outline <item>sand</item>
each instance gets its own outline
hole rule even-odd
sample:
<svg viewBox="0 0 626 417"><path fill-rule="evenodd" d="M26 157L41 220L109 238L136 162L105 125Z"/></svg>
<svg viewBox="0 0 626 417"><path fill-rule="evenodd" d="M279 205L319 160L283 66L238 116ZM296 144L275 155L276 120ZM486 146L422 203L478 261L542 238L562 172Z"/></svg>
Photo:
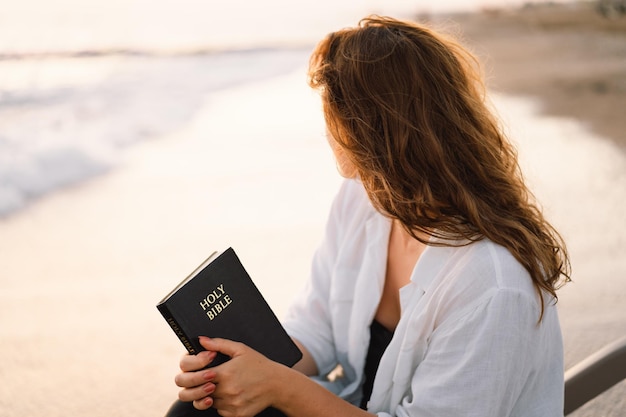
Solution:
<svg viewBox="0 0 626 417"><path fill-rule="evenodd" d="M123 167L87 183L54 194L0 222L0 372L0 413L3 417L42 416L161 416L178 391L172 381L183 349L154 307L158 300L209 251L233 245L279 316L307 276L309 259L322 234L327 208L339 182L325 139L316 101L307 95L303 72L289 77L243 87L210 97L201 113L183 131L136 147ZM570 244L576 281L563 290L560 302L567 367L626 332L626 264L624 260L626 220L622 208L626 199L626 161L624 145L624 40L623 21L603 22L587 10L559 7L465 15L438 20L462 31L473 48L484 59L491 90L536 98L540 104L495 94L495 100L520 147L520 155L537 195ZM575 413L574 417L622 417L626 409L626 387L623 383ZM247 114L246 123L233 126L232 114ZM270 106L261 106L270 95L279 99ZM289 139L295 134L300 138L296 144Z"/></svg>
<svg viewBox="0 0 626 417"><path fill-rule="evenodd" d="M541 99L543 114L572 117L578 120L600 135L609 138L626 151L626 120L624 116L626 107L626 17L607 19L595 10L595 2L585 1L566 5L550 4L538 4L519 9L486 10L482 13L450 15L444 18L433 18L434 22L453 31L459 31L462 39L482 61L489 89L519 96L529 96Z"/></svg>
<svg viewBox="0 0 626 417"><path fill-rule="evenodd" d="M319 243L330 201L340 183L331 154L323 137L323 122L316 97L308 90L302 69L293 75L212 94L195 119L179 132L135 147L121 167L92 181L50 195L0 223L0 377L0 416L161 416L179 392L173 381L183 347L155 308L157 302L204 259L209 252L233 246L279 317L307 275L311 254ZM231 115L247 114L245 125ZM277 114L290 115L278 126ZM265 98L273 95L281 100L269 103ZM237 121L241 124L234 130L232 123Z"/></svg>

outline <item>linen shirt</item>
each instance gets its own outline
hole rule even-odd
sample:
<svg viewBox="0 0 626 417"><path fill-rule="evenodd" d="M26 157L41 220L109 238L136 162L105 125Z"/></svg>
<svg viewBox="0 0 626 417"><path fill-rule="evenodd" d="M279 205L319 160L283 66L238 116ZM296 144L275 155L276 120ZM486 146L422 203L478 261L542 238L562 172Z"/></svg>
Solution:
<svg viewBox="0 0 626 417"><path fill-rule="evenodd" d="M393 337L381 359L367 410L380 416L445 417L467 416L484 417L547 417L563 415L563 355L561 334L554 300L545 294L543 319L539 322L541 308L540 299L527 271L504 247L485 239L465 246L427 246L414 268L409 283L400 290L401 316ZM360 401L365 359L369 343L369 328L378 307L384 283L391 221L373 208L359 180L345 180L333 203L324 239L314 256L310 280L288 310L284 323L287 332L303 344L313 357L320 374L319 382L338 395L356 405ZM343 374L331 382L324 377L339 365Z"/></svg>

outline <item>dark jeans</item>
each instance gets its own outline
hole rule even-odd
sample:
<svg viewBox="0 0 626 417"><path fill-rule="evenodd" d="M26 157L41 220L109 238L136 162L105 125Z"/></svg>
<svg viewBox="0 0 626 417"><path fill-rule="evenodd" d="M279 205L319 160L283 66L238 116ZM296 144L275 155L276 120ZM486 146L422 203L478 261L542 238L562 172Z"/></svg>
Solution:
<svg viewBox="0 0 626 417"><path fill-rule="evenodd" d="M165 417L220 417L216 409L212 408L202 411L194 408L192 402L184 402L177 400L168 411ZM269 408L256 415L259 417L287 417L282 412L274 408Z"/></svg>

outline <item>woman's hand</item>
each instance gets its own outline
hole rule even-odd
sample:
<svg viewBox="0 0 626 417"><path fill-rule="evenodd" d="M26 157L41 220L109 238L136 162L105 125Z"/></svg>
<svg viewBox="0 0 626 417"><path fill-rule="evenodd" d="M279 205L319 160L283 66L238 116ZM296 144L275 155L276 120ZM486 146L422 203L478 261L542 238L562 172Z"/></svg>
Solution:
<svg viewBox="0 0 626 417"><path fill-rule="evenodd" d="M194 407L203 410L213 406L222 417L239 416L255 416L269 406L274 406L288 415L298 415L304 417L315 417L329 415L340 415L344 417L372 417L374 416L343 400L298 371L272 361L244 344L224 339L211 339L201 336L200 343L207 351L193 356L187 355L180 362L182 372L176 378L177 385L183 388L178 397L183 401L193 401ZM217 351L232 357L229 361L209 369L202 369L214 360Z"/></svg>
<svg viewBox="0 0 626 417"><path fill-rule="evenodd" d="M175 377L175 384L183 389L179 393L179 400L187 402L193 401L196 408L201 409L208 409L210 405L205 405L203 401L215 390L215 385L212 381L216 374L210 369L205 369L215 358L218 353L214 351L203 351L195 355L187 355L183 356L180 362L180 369L183 371Z"/></svg>
<svg viewBox="0 0 626 417"><path fill-rule="evenodd" d="M281 379L280 373L290 369L272 361L244 344L224 339L211 339L201 336L200 343L207 350L194 356L186 355L181 361L180 365L183 372L176 377L176 384L184 389L179 392L179 398L183 401L193 401L195 408L203 410L212 406L218 410L221 415L226 417L233 414L254 416L274 403L274 396L276 391L274 382ZM220 352L228 356L232 359L216 367L202 370L215 358L216 352Z"/></svg>

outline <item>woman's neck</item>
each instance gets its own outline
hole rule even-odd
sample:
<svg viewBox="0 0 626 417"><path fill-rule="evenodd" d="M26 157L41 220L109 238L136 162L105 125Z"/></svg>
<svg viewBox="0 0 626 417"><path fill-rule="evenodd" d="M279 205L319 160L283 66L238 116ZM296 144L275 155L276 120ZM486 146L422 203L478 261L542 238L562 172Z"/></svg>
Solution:
<svg viewBox="0 0 626 417"><path fill-rule="evenodd" d="M422 251L425 245L419 240L415 238L417 237L424 241L429 241L429 235L424 232L420 231L414 231L415 236L411 235L403 226L397 218L392 221L392 230L391 232L397 244L409 251L416 250Z"/></svg>

